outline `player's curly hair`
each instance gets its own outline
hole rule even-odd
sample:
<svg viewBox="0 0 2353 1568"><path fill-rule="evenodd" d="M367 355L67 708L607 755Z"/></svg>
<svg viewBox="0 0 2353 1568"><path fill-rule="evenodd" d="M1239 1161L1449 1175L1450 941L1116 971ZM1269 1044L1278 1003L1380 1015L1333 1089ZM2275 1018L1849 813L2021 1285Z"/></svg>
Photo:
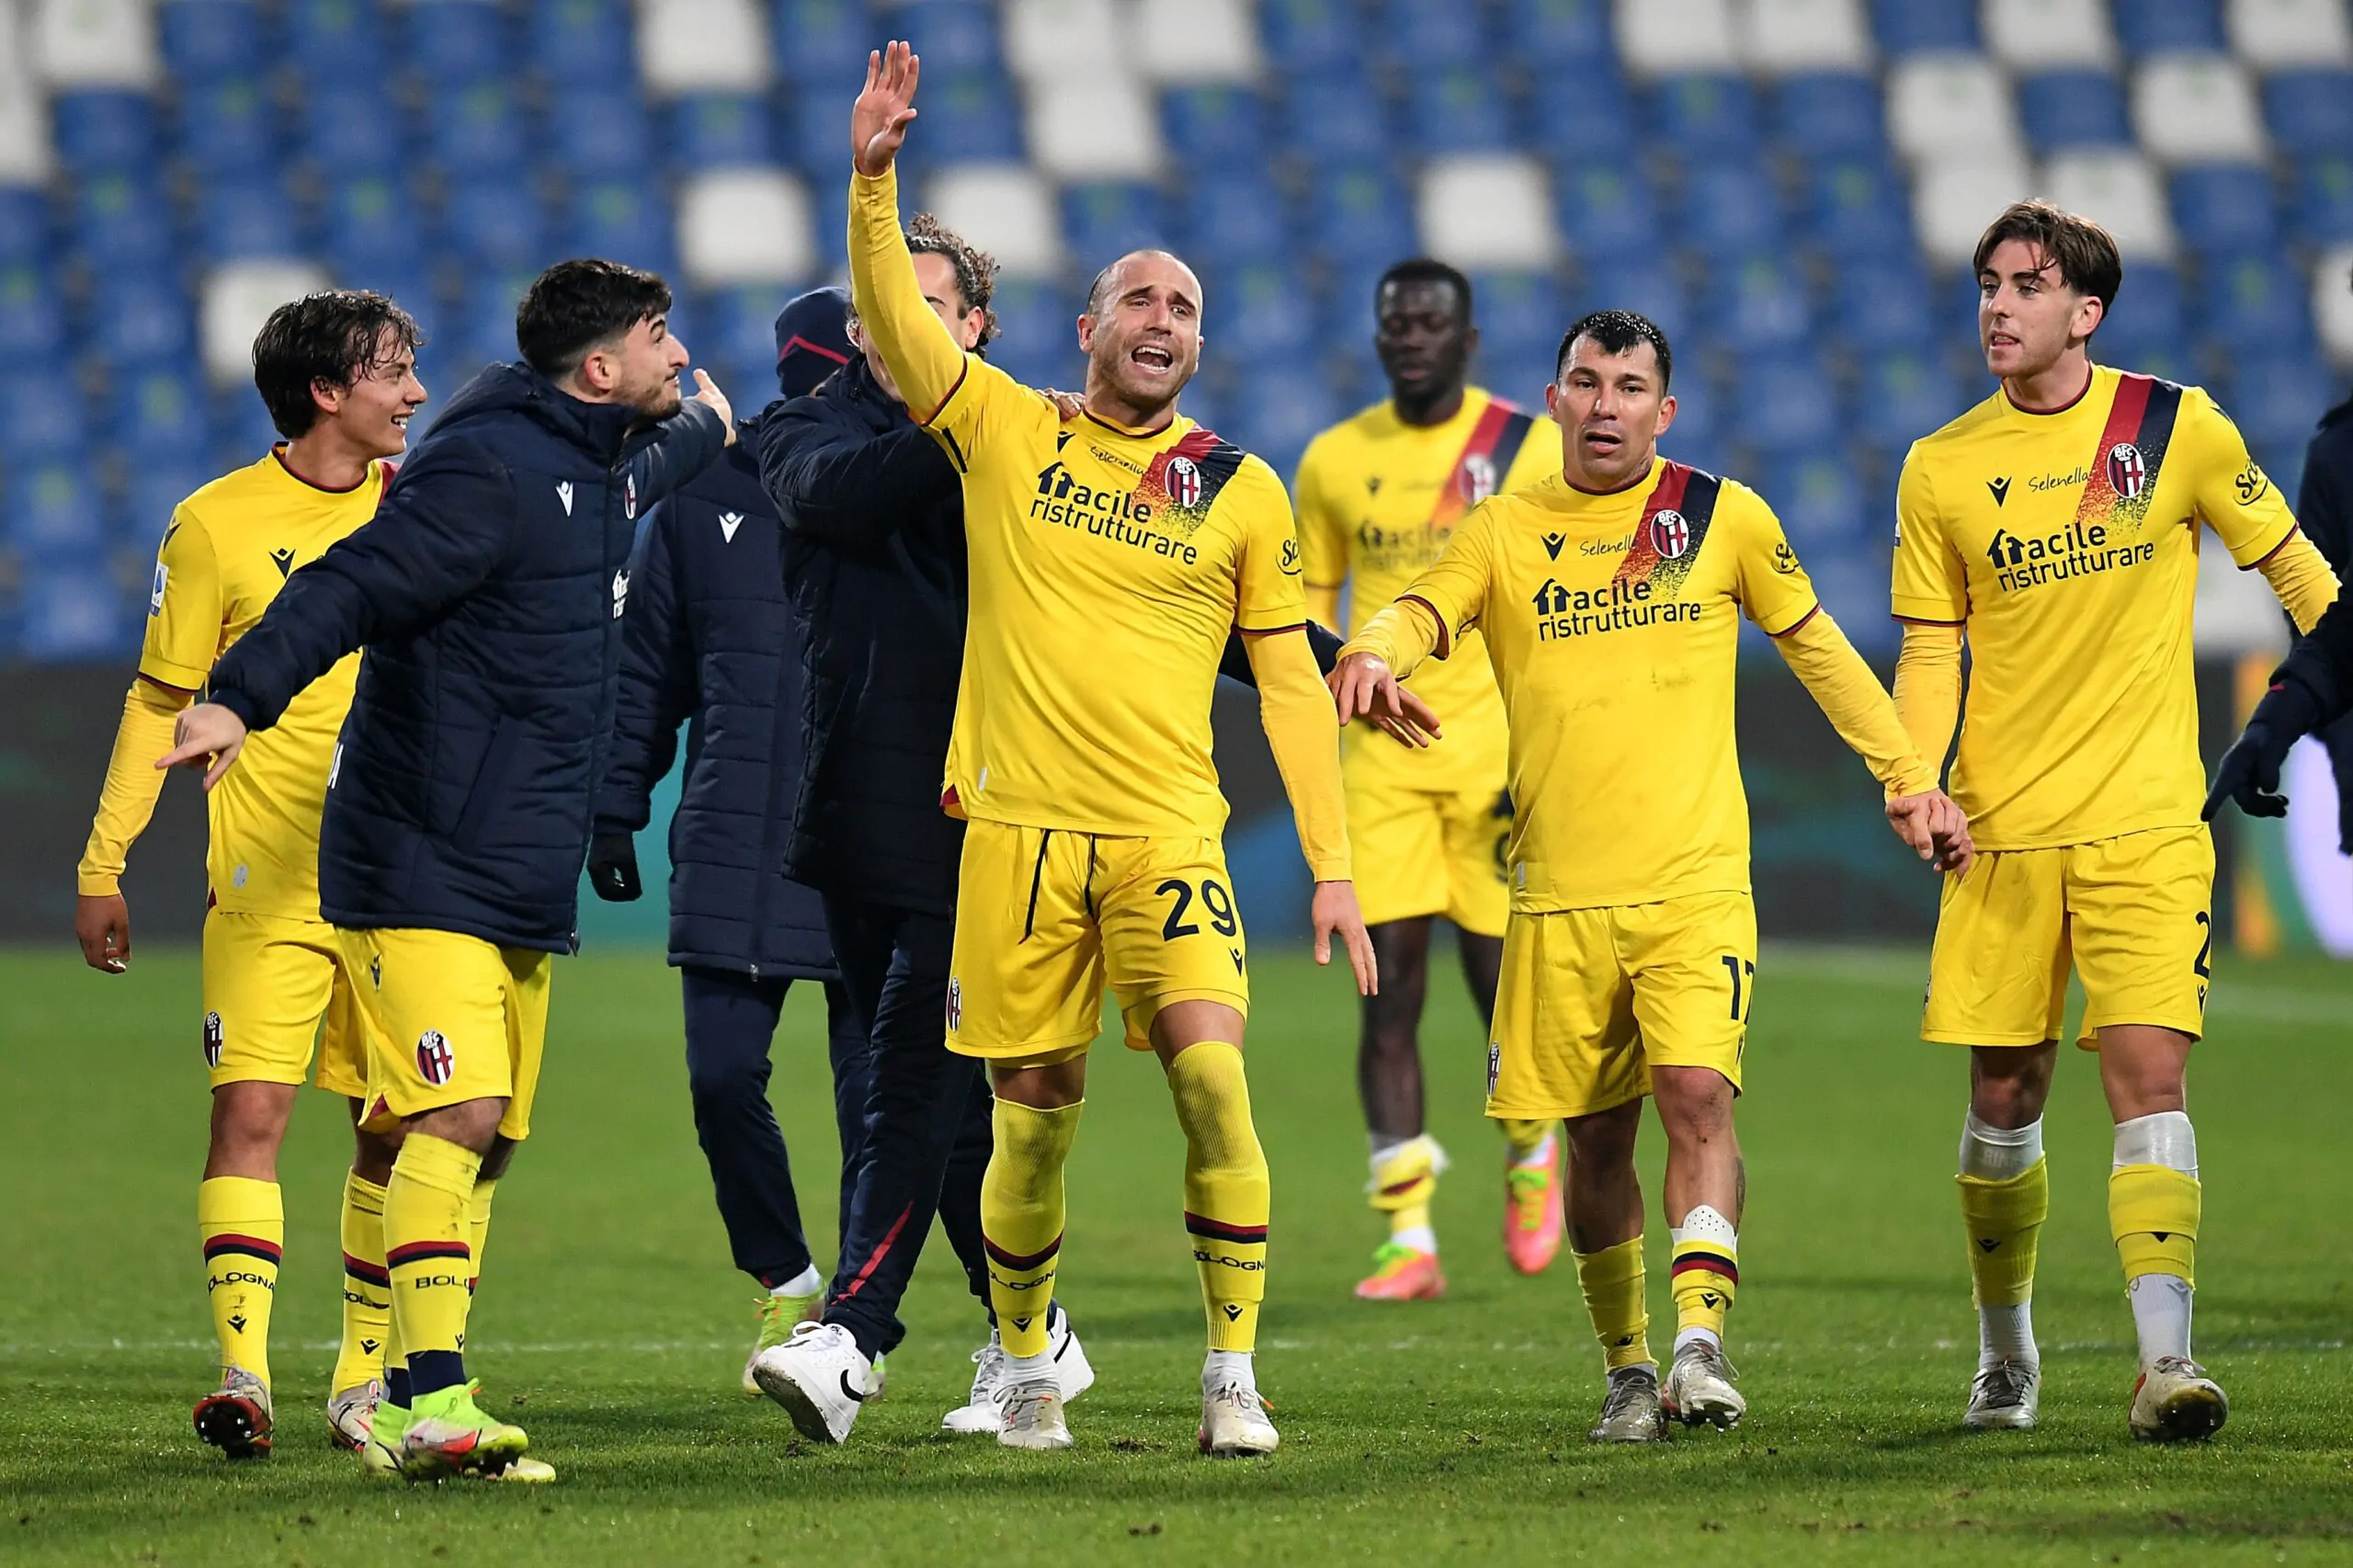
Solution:
<svg viewBox="0 0 2353 1568"><path fill-rule="evenodd" d="M312 393L318 384L347 389L362 375L386 366L403 347L414 354L424 341L415 319L387 297L369 290L333 290L313 293L278 307L269 314L253 345L254 381L276 429L290 440L301 437L316 424L321 412Z"/></svg>
<svg viewBox="0 0 2353 1568"><path fill-rule="evenodd" d="M1562 339L1556 356L1555 381L1563 374L1576 340L1590 337L1606 353L1613 356L1631 351L1638 344L1647 342L1654 348L1660 371L1660 389L1663 394L1671 385L1672 352L1665 334L1654 321L1638 313L1620 310L1602 310L1590 312L1574 324Z"/></svg>
<svg viewBox="0 0 2353 1568"><path fill-rule="evenodd" d="M938 255L950 262L961 302L966 311L980 310L985 319L975 348L983 347L997 335L999 324L991 305L998 266L993 256L971 244L928 211L918 211L904 225L908 248L914 255ZM854 324L858 318L853 308L848 318Z"/></svg>

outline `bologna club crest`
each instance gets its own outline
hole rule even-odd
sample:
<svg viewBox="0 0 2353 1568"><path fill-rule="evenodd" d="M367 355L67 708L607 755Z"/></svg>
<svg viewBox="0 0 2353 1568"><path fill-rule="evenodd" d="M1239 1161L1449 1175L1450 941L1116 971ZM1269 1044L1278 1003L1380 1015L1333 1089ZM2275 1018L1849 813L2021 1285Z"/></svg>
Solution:
<svg viewBox="0 0 2353 1568"><path fill-rule="evenodd" d="M1165 468L1165 486L1171 502L1180 509L1192 509L1199 504L1202 489L1202 481L1199 468L1191 459L1182 456L1173 456Z"/></svg>
<svg viewBox="0 0 2353 1568"><path fill-rule="evenodd" d="M960 978L951 976L947 994L946 1013L946 1025L949 1031L953 1032L960 1029L962 1007Z"/></svg>
<svg viewBox="0 0 2353 1568"><path fill-rule="evenodd" d="M1669 509L1659 512L1650 522L1650 538L1653 548L1662 560L1676 560L1683 556L1691 546L1691 532L1688 523L1680 512Z"/></svg>
<svg viewBox="0 0 2353 1568"><path fill-rule="evenodd" d="M208 1011L204 1017L202 1030L203 1051L208 1069L219 1067L223 1047L224 1030L221 1015L216 1011Z"/></svg>
<svg viewBox="0 0 2353 1568"><path fill-rule="evenodd" d="M428 1085L437 1087L449 1084L454 1071L454 1056L446 1037L438 1030L427 1030L420 1037L415 1053L419 1074Z"/></svg>
<svg viewBox="0 0 2353 1568"><path fill-rule="evenodd" d="M1475 506L1493 495L1497 488L1496 468L1493 459L1483 454L1472 453L1463 459L1457 475L1457 488L1465 505Z"/></svg>
<svg viewBox="0 0 2353 1568"><path fill-rule="evenodd" d="M625 519L635 520L639 505L633 472L625 476L624 490Z"/></svg>
<svg viewBox="0 0 2353 1568"><path fill-rule="evenodd" d="M2119 498L2128 501L2136 498L2145 487L2147 481L2147 465L2138 448L2131 442L2119 442L2107 454L2107 476L2110 488Z"/></svg>

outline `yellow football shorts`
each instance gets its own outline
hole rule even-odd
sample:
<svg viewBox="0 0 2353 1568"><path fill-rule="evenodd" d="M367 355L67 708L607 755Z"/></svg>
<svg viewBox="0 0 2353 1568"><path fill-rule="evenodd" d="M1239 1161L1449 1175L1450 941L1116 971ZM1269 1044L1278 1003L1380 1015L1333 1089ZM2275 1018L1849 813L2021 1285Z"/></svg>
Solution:
<svg viewBox="0 0 2353 1568"><path fill-rule="evenodd" d="M1931 1042L1990 1046L2031 1046L2060 1038L2070 964L2082 979L2087 1000L2079 1043L2092 1049L2098 1028L2147 1023L2200 1036L2211 976L2212 941L2211 898L2215 861L2210 834L2203 825L2150 830L2071 846L1979 853L1966 876L1945 879L1921 1036Z"/></svg>
<svg viewBox="0 0 2353 1568"><path fill-rule="evenodd" d="M277 915L227 912L215 908L206 914L202 943L203 1049L211 1087L249 1081L300 1085L307 1076L315 1044L318 1087L356 1099L368 1093L365 1040L334 928L324 923Z"/></svg>
<svg viewBox="0 0 2353 1568"><path fill-rule="evenodd" d="M1510 909L1505 849L1513 825L1511 804L1501 786L1483 790L1432 791L1412 788L1393 778L1393 768L1359 765L1345 767L1348 826L1358 903L1368 926L1441 914L1463 930L1489 937L1503 935ZM1360 745L1350 749L1349 759L1365 754Z"/></svg>
<svg viewBox="0 0 2353 1568"><path fill-rule="evenodd" d="M499 946L474 937L434 929L392 928L335 931L352 974L369 1050L369 1125L482 1097L508 1100L497 1131L512 1141L526 1138L540 1065L552 965L551 953Z"/></svg>
<svg viewBox="0 0 2353 1568"><path fill-rule="evenodd" d="M1489 1062L1488 1116L1500 1119L1547 1120L1596 1114L1649 1095L1652 1065L1713 1068L1739 1091L1746 1021L1756 971L1756 928L1752 897L1743 892L1698 894L1654 903L1542 914L1513 913L1506 932Z"/></svg>
<svg viewBox="0 0 2353 1568"><path fill-rule="evenodd" d="M1107 981L1122 1010L1130 1047L1148 1051L1150 1028L1160 1008L1189 998L1219 1001L1247 1014L1246 946L1220 840L1214 836L1111 837L974 820L968 826L963 846L946 1023L948 1046L961 1054L1004 1059L1037 1056L1086 1045L1098 1034L1101 999Z"/></svg>

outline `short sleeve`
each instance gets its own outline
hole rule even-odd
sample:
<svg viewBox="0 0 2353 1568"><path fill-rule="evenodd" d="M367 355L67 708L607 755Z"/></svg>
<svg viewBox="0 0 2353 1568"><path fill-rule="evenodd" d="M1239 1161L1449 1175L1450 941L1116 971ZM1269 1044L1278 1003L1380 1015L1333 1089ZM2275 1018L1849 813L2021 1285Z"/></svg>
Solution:
<svg viewBox="0 0 2353 1568"><path fill-rule="evenodd" d="M1307 449L1300 464L1294 486L1298 506L1297 523L1304 584L1316 588L1336 589L1347 579L1350 562L1347 527L1331 502L1325 477L1330 465L1329 437L1319 437Z"/></svg>
<svg viewBox="0 0 2353 1568"><path fill-rule="evenodd" d="M1736 551L1737 596L1748 618L1768 635L1782 636L1810 617L1819 606L1818 597L1776 515L1759 495L1726 483L1719 505L1730 506Z"/></svg>
<svg viewBox="0 0 2353 1568"><path fill-rule="evenodd" d="M1457 527L1438 559L1418 575L1400 597L1419 599L1438 614L1443 633L1436 652L1440 658L1449 655L1461 632L1475 627L1483 612L1489 588L1495 534L1500 509L1496 499L1491 498L1473 508Z"/></svg>
<svg viewBox="0 0 2353 1568"><path fill-rule="evenodd" d="M1230 504L1241 507L1242 550L1238 574L1235 626L1245 632L1279 631L1303 625L1307 619L1302 554L1289 498L1279 481L1260 459L1246 457L1226 494Z"/></svg>
<svg viewBox="0 0 2353 1568"><path fill-rule="evenodd" d="M154 570L139 669L142 675L166 686L191 691L202 688L220 651L224 616L218 562L206 528L186 506L176 510L163 540Z"/></svg>
<svg viewBox="0 0 2353 1568"><path fill-rule="evenodd" d="M1531 410L1533 420L1503 481L1501 490L1505 494L1517 492L1563 472L1563 464L1559 427L1544 414Z"/></svg>
<svg viewBox="0 0 2353 1568"><path fill-rule="evenodd" d="M2241 569L2252 567L2277 550L2298 527L2285 498L2251 455L2237 426L2200 388L2184 390L2176 439L2179 456L2190 463L2193 493L2199 517L2213 528Z"/></svg>
<svg viewBox="0 0 2353 1568"><path fill-rule="evenodd" d="M1896 533L1893 562L1891 604L1894 618L1922 623L1961 625L1968 619L1969 597L1965 566L1952 546L1934 497L1927 465L1916 445L1907 456L1899 479Z"/></svg>

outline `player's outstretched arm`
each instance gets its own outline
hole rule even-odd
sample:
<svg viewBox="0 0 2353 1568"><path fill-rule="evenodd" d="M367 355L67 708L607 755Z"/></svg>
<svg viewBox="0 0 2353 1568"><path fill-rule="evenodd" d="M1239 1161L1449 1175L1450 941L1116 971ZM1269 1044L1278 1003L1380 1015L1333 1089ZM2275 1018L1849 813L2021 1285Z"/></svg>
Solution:
<svg viewBox="0 0 2353 1568"><path fill-rule="evenodd" d="M1342 724L1368 719L1403 741L1402 729L1424 731L1429 738L1440 735L1438 716L1399 684L1439 646L1446 625L1431 604L1408 595L1378 612L1343 649L1327 683Z"/></svg>
<svg viewBox="0 0 2353 1568"><path fill-rule="evenodd" d="M916 111L913 106L921 63L909 44L895 40L882 51L870 55L865 85L853 108L851 135L855 172L850 194L849 256L853 303L863 329L882 357L917 424L929 425L953 393L968 369L965 353L925 300L901 224L894 161Z"/></svg>
<svg viewBox="0 0 2353 1568"><path fill-rule="evenodd" d="M1244 635L1259 693L1262 724L1292 807L1302 846L1317 887L1312 907L1317 963L1329 963L1332 938L1336 935L1346 947L1361 995L1378 992L1377 966L1353 889L1345 798L1339 769L1337 721L1302 629Z"/></svg>

